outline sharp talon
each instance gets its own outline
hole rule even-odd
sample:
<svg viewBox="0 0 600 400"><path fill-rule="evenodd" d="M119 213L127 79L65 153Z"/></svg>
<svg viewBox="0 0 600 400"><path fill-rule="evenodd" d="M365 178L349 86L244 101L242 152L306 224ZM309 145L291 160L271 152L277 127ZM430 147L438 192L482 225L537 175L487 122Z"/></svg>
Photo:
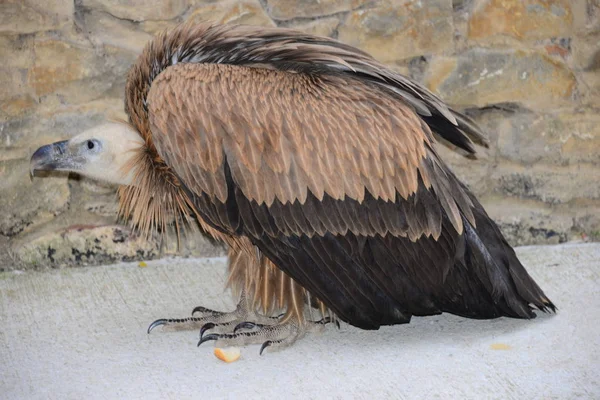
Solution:
<svg viewBox="0 0 600 400"><path fill-rule="evenodd" d="M268 347L273 343L271 340L267 340L269 341L264 342L261 346L260 350L259 355L262 355L264 350Z"/></svg>
<svg viewBox="0 0 600 400"><path fill-rule="evenodd" d="M203 313L211 311L212 310L205 309L207 308L200 306L196 306L192 311L192 316L197 312Z"/></svg>
<svg viewBox="0 0 600 400"><path fill-rule="evenodd" d="M203 335L206 331L211 329L215 327L215 324L210 322L208 322L201 327L200 332L200 340L202 340L203 336Z"/></svg>
<svg viewBox="0 0 600 400"><path fill-rule="evenodd" d="M335 326L336 324L337 329L342 329L340 328L340 324L339 320L336 319L335 322Z"/></svg>
<svg viewBox="0 0 600 400"><path fill-rule="evenodd" d="M259 325L251 322L242 322L235 326L233 333L236 333L238 330L243 329L251 329Z"/></svg>
<svg viewBox="0 0 600 400"><path fill-rule="evenodd" d="M167 319L158 319L150 324L147 330L147 333L150 334L150 333L154 328L158 326L165 325L169 322L168 321Z"/></svg>
<svg viewBox="0 0 600 400"><path fill-rule="evenodd" d="M220 335L216 334L210 334L206 336L202 338L201 338L197 345L198 346L199 346L203 343L208 341L215 340L215 341L219 339Z"/></svg>

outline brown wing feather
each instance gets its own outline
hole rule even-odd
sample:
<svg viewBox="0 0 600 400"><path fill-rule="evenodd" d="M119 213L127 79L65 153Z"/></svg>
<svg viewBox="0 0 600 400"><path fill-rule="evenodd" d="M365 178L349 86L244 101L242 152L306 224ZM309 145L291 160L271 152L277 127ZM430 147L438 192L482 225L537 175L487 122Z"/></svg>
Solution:
<svg viewBox="0 0 600 400"><path fill-rule="evenodd" d="M223 65L181 64L169 68L155 79L148 97L149 116L153 139L159 154L193 193L206 193L224 203L228 196L223 165L226 158L234 181L248 199L271 206L276 199L282 203L305 202L308 190L321 201L325 194L336 200L348 198L362 201L367 190L375 199L394 202L398 193L405 200L416 192L420 174L430 177L431 172L423 171L423 161L430 152L431 133L409 106L371 85L341 77L319 77L265 69ZM461 233L462 225L459 210L469 215L469 200L457 205L452 192L440 191L445 197L443 204L457 231ZM417 229L417 235L439 233L425 224L424 229ZM336 231L347 229L346 225L333 221L328 224ZM377 225L375 231L385 231L384 227Z"/></svg>

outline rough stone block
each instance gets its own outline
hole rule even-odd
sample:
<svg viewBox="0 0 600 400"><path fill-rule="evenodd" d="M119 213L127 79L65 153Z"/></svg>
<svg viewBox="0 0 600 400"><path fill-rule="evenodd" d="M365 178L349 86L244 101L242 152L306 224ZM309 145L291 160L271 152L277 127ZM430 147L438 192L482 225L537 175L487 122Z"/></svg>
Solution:
<svg viewBox="0 0 600 400"><path fill-rule="evenodd" d="M572 6L574 19L573 23L576 34L581 34L600 33L600 0L572 0Z"/></svg>
<svg viewBox="0 0 600 400"><path fill-rule="evenodd" d="M556 147L560 146L560 158L563 163L570 164L574 164L585 162L600 166L600 112L591 110L585 113L579 113L563 112L558 116L559 128L550 139L552 144L556 144ZM600 187L600 176L597 181Z"/></svg>
<svg viewBox="0 0 600 400"><path fill-rule="evenodd" d="M183 14L188 6L188 0L162 0L158 1L150 0L81 0L81 7L87 9L98 10L104 12L120 19L125 19L133 21L160 20L171 20Z"/></svg>
<svg viewBox="0 0 600 400"><path fill-rule="evenodd" d="M33 35L11 35L5 34L0 37L0 48L6 54L10 54L10 57L4 57L2 61L2 68L13 69L11 68L22 69L27 69L32 65L34 60L33 41ZM0 94L4 91L0 90Z"/></svg>
<svg viewBox="0 0 600 400"><path fill-rule="evenodd" d="M57 91L72 82L96 75L94 69L96 69L93 50L89 48L82 48L60 40L46 39L48 40L36 40L34 47L36 55L36 60L33 67L28 72L28 82L33 88L38 96L43 96Z"/></svg>
<svg viewBox="0 0 600 400"><path fill-rule="evenodd" d="M497 166L489 178L494 185L494 192L515 197L538 200L548 204L566 203L577 199L589 199L600 200L600 186L597 181L600 174L600 167L584 164L565 167L558 167L541 164L537 164L530 166L513 165L502 163Z"/></svg>
<svg viewBox="0 0 600 400"><path fill-rule="evenodd" d="M521 114L516 115L504 121L497 126L499 131L498 150L499 154L510 160L524 163L529 165L539 162L552 163L562 165L572 165L582 162L600 164L600 117L595 113L582 113L564 112L559 114L548 114L538 115L533 113Z"/></svg>
<svg viewBox="0 0 600 400"><path fill-rule="evenodd" d="M28 90L24 74L24 70L13 68L4 68L0 67L0 103L2 106L0 109L0 114L5 121L9 118L27 114L27 111L35 106L35 101L32 96L34 94L32 90Z"/></svg>
<svg viewBox="0 0 600 400"><path fill-rule="evenodd" d="M339 39L344 42L358 47L367 52L382 62L389 63L426 54L441 53L453 50L452 2L448 0L433 0L428 2L416 1L383 2L372 8L361 9L350 13L342 26L339 27Z"/></svg>
<svg viewBox="0 0 600 400"><path fill-rule="evenodd" d="M540 162L561 166L574 165L581 163L600 164L600 114L594 109L581 108L575 111L568 108L547 113L538 113L509 104L503 104L491 108L478 110L469 110L470 114L478 123L490 141L491 147L486 153L491 154L499 160L505 159L509 161L526 165L530 165Z"/></svg>
<svg viewBox="0 0 600 400"><path fill-rule="evenodd" d="M469 39L480 41L485 40L493 40L498 36L510 36L519 40L528 39L532 40L555 37L568 36L572 33L573 23L572 0L556 0L552 1L540 0L486 0L476 2L468 23L468 35Z"/></svg>
<svg viewBox="0 0 600 400"><path fill-rule="evenodd" d="M203 5L194 10L190 15L187 20L193 20L199 22L203 22L208 20L223 23L245 24L265 26L275 26L274 22L270 19L257 0L246 0L242 1L228 0L215 3Z"/></svg>
<svg viewBox="0 0 600 400"><path fill-rule="evenodd" d="M60 104L79 104L94 100L106 94L118 82L124 82L125 76L134 58L131 52L125 54L112 51L112 47L95 48L91 46L65 39L58 39L48 35L37 37L34 42L35 60L33 66L27 71L26 80L27 84L42 101L48 98L56 98Z"/></svg>
<svg viewBox="0 0 600 400"><path fill-rule="evenodd" d="M154 240L147 240L136 235L127 228L122 226L115 225L113 226L73 226L59 232L51 232L28 240L15 243L12 250L13 255L19 263L35 267L45 267L49 266L55 268L69 266L97 265L139 259L151 259L157 257L159 253L159 243Z"/></svg>
<svg viewBox="0 0 600 400"><path fill-rule="evenodd" d="M32 181L29 176L29 166L26 160L0 161L0 164L0 215L0 235L10 237L16 236L31 225L38 225L50 220L67 209L70 194L66 176L58 176Z"/></svg>
<svg viewBox="0 0 600 400"><path fill-rule="evenodd" d="M488 207L488 212L498 225L508 242L512 245L556 244L562 243L574 238L570 231L571 227L568 218L563 218L559 223L556 217L552 218L549 211L537 209L535 210L520 210L519 207L511 207L505 205L496 210L492 207Z"/></svg>
<svg viewBox="0 0 600 400"><path fill-rule="evenodd" d="M24 52L32 54L32 60L24 59L21 64L29 63L23 67L17 66L5 69L6 74L0 74L0 82L5 83L0 91L0 102L4 102L11 108L0 111L9 120L16 116L28 115L34 109L42 113L49 114L58 112L72 104L80 104L111 96L114 88L118 86L118 97L122 98L126 73L138 53L113 47L109 44L93 47L89 41L67 38L58 38L54 35L40 34L28 43Z"/></svg>
<svg viewBox="0 0 600 400"><path fill-rule="evenodd" d="M307 22L289 24L289 27L304 32L320 36L331 37L335 35L340 24L340 20L336 17L331 17L327 18L321 18L317 20L306 23Z"/></svg>
<svg viewBox="0 0 600 400"><path fill-rule="evenodd" d="M93 11L84 14L82 19L91 41L97 46L107 45L120 48L131 53L131 59L135 58L143 49L146 44L152 39L152 35L140 30L136 24L130 21L118 19L102 12Z"/></svg>
<svg viewBox="0 0 600 400"><path fill-rule="evenodd" d="M555 244L575 240L600 240L600 203L584 205L579 203L552 206L536 201L499 197L482 197L481 201L491 218L496 222L511 245ZM577 206L575 211L573 205Z"/></svg>
<svg viewBox="0 0 600 400"><path fill-rule="evenodd" d="M173 21L156 21L148 20L150 21L145 21L137 23L136 26L144 32L153 36L163 32L166 30L171 28L177 24ZM188 19L186 16L185 20L187 21Z"/></svg>
<svg viewBox="0 0 600 400"><path fill-rule="evenodd" d="M52 30L57 30L72 22L74 10L74 0L48 0L44 1L34 0L3 0L0 4L0 34L27 34L41 31Z"/></svg>
<svg viewBox="0 0 600 400"><path fill-rule="evenodd" d="M332 15L338 13L352 10L362 5L365 1L355 0L307 0L303 1L289 0L267 0L267 9L272 18L276 20L287 20L297 18L312 18Z"/></svg>
<svg viewBox="0 0 600 400"><path fill-rule="evenodd" d="M539 52L509 49L504 50L473 48L456 57L433 57L425 76L425 84L449 103L463 107L473 106L482 107L493 104L516 102L533 109L547 109L571 103L576 90L576 78L567 65Z"/></svg>
<svg viewBox="0 0 600 400"><path fill-rule="evenodd" d="M467 158L460 154L442 145L436 145L436 148L441 157L450 167L459 179L466 184L469 189L477 196L483 195L489 192L490 186L489 178L493 172L495 165L493 159L493 152L496 150L492 147L490 150L481 148L477 148L477 159L473 159Z"/></svg>
<svg viewBox="0 0 600 400"><path fill-rule="evenodd" d="M600 102L600 21L597 32L585 35L574 37L571 43L571 61L573 65L573 70L578 72L578 85L581 98L581 102L597 107Z"/></svg>
<svg viewBox="0 0 600 400"><path fill-rule="evenodd" d="M9 120L1 125L0 134L0 149L5 148L23 148L32 151L41 145L54 141L66 139L105 121L105 115L99 104L97 109L93 111L80 108L76 108L70 112L58 113L53 115L39 116L29 116L19 119ZM29 159L20 161L27 163Z"/></svg>

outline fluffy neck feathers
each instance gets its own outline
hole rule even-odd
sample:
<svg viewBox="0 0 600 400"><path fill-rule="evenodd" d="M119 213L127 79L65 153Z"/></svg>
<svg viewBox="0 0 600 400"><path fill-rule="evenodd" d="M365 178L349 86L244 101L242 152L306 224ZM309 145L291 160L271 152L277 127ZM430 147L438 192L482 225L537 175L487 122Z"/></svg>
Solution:
<svg viewBox="0 0 600 400"><path fill-rule="evenodd" d="M127 167L133 174L131 185L121 186L118 191L119 199L119 217L129 221L146 237L156 230L165 231L167 225L174 220L179 236L180 224L182 220L188 225L190 215L193 209L188 198L184 194L176 177L167 169L156 163L152 155L144 145L137 152Z"/></svg>

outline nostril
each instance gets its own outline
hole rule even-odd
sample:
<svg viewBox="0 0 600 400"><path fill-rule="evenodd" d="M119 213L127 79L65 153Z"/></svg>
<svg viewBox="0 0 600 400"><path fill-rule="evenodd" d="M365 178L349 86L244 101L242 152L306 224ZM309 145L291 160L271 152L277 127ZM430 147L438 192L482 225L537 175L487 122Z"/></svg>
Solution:
<svg viewBox="0 0 600 400"><path fill-rule="evenodd" d="M65 154L67 147L68 142L66 139L65 141L57 142L51 145L50 145L53 152L56 154L61 156Z"/></svg>

